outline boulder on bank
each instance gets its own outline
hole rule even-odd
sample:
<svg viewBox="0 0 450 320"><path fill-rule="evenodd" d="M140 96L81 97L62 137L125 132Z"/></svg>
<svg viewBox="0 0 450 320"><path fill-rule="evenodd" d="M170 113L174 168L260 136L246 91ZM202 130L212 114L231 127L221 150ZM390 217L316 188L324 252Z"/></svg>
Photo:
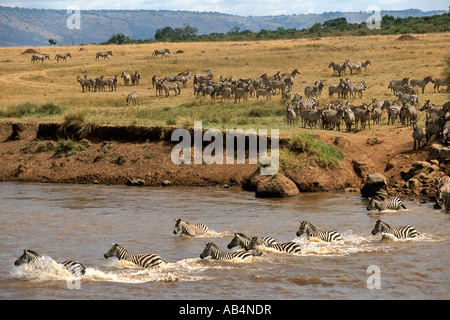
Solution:
<svg viewBox="0 0 450 320"><path fill-rule="evenodd" d="M384 192L382 192L382 191L387 189L386 178L380 173L374 172L376 173L369 173L367 176L365 184L360 190L362 196L365 197L374 197L379 194Z"/></svg>
<svg viewBox="0 0 450 320"><path fill-rule="evenodd" d="M280 198L291 197L296 195L300 192L294 182L282 174L281 173L272 176L268 176L258 181L256 188L255 196L261 198Z"/></svg>
<svg viewBox="0 0 450 320"><path fill-rule="evenodd" d="M248 191L255 191L255 196L262 198L278 198L291 197L299 194L299 190L295 183L281 173L278 173L272 176L268 175L261 175L259 169L253 172L253 173L243 180L242 189Z"/></svg>

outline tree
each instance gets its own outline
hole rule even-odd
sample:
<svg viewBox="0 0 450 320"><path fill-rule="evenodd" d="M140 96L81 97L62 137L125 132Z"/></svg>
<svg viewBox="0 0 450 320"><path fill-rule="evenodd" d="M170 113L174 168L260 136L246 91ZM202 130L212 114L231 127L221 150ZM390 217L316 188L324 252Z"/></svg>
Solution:
<svg viewBox="0 0 450 320"><path fill-rule="evenodd" d="M118 33L111 36L106 42L108 44L126 44L131 42L131 38L130 40L129 36L126 36L122 33Z"/></svg>
<svg viewBox="0 0 450 320"><path fill-rule="evenodd" d="M52 39L49 39L48 41L50 45L56 45L57 43L58 42Z"/></svg>

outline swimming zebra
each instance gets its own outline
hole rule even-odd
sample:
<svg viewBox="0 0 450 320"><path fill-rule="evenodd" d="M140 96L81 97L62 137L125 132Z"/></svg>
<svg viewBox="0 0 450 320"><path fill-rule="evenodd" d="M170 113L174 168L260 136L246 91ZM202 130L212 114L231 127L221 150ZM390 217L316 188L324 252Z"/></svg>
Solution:
<svg viewBox="0 0 450 320"><path fill-rule="evenodd" d="M58 264L60 264L66 269L74 275L77 276L84 275L85 273L85 267L80 262L72 260L67 260L65 261ZM25 248L23 253L14 263L15 266L19 266L23 264L27 264L33 262L41 256L36 252L32 250L26 250Z"/></svg>
<svg viewBox="0 0 450 320"><path fill-rule="evenodd" d="M173 233L176 234L181 231L181 235L186 235L192 237L198 236L206 233L210 230L209 229L206 225L202 223L194 224L190 224L180 219L175 219L176 223L174 228Z"/></svg>
<svg viewBox="0 0 450 320"><path fill-rule="evenodd" d="M284 243L278 243L266 244L264 245L265 247L275 249L275 250L291 254L299 254L301 253L301 249L300 245L294 242L286 242ZM248 247L250 251L251 250L255 250L258 245L258 237L252 237L252 239Z"/></svg>
<svg viewBox="0 0 450 320"><path fill-rule="evenodd" d="M387 235L392 235L397 238L399 239L414 238L418 236L419 234L415 228L409 225L405 226L390 227L388 224L378 219L372 231L372 235L375 235L380 232L384 238Z"/></svg>
<svg viewBox="0 0 450 320"><path fill-rule="evenodd" d="M239 251L230 253L226 253L220 250L214 243L210 242L206 242L206 245L204 249L200 255L200 258L203 259L209 256L210 256L215 260L231 260L235 258L245 259L245 258L254 256L254 254L250 252L246 251Z"/></svg>
<svg viewBox="0 0 450 320"><path fill-rule="evenodd" d="M301 234L306 233L307 237L310 238L317 238L323 241L328 242L335 241L339 241L343 240L342 236L337 232L333 230L334 231L317 231L315 227L310 223L306 221L301 221L300 224L299 229L296 234L298 236L303 235Z"/></svg>
<svg viewBox="0 0 450 320"><path fill-rule="evenodd" d="M400 210L401 208L406 209L406 208L402 203L400 198L395 196L390 198L389 198L382 201L374 199L369 197L369 202L367 208L368 211L372 210L376 208L380 211L391 210Z"/></svg>
<svg viewBox="0 0 450 320"><path fill-rule="evenodd" d="M241 233L236 233L235 232L234 237L231 241L227 246L228 249L231 249L237 246L239 246L245 249L245 250L249 250L249 246L251 242L250 238ZM257 239L257 245L275 244L277 240L269 236L265 236L267 237L262 237Z"/></svg>
<svg viewBox="0 0 450 320"><path fill-rule="evenodd" d="M420 143L421 141L424 137L424 133L423 128L417 125L417 120L412 120L414 121L411 121L413 128L412 136L414 141L414 145L413 150L415 150L416 148L416 141L417 143L417 149L421 149L420 148Z"/></svg>
<svg viewBox="0 0 450 320"><path fill-rule="evenodd" d="M146 254L131 254L124 248L121 245L112 243L113 245L109 251L104 254L104 257L107 258L115 256L120 260L125 260L133 263L140 267L145 268L150 268L158 266L167 262L166 260L162 259L159 255L150 253Z"/></svg>

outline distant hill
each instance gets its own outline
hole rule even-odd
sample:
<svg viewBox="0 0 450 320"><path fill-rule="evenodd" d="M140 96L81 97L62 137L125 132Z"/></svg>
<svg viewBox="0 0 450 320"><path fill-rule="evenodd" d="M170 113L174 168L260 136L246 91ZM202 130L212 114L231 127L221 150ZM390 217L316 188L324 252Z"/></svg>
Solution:
<svg viewBox="0 0 450 320"><path fill-rule="evenodd" d="M216 33L225 33L235 28L257 32L262 29L269 30L274 30L280 27L301 29L310 27L316 23L322 23L328 20L343 17L347 19L348 23L360 23L366 21L371 14L364 12L328 12L320 14L299 14L256 17L252 16L248 17L212 12L171 11L167 10L81 10L81 29L67 29L67 21L71 14L64 10L0 7L0 46L41 46L48 45L48 39L55 39L58 45L64 45L77 44L98 43L106 41L113 34L122 33L133 39L153 39L157 29L166 27L179 28L187 24L197 29L197 35ZM416 17L429 16L446 12L447 11L430 11L424 12L414 9L394 11L381 11L381 15L390 15L403 18L411 16Z"/></svg>

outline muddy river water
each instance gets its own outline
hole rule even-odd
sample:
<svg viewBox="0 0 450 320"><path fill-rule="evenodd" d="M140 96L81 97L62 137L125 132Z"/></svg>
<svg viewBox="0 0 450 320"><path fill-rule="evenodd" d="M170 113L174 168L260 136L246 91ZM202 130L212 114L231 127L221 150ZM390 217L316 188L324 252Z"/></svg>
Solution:
<svg viewBox="0 0 450 320"><path fill-rule="evenodd" d="M366 211L367 201L355 193L305 193L291 199L258 199L251 193L236 189L202 188L170 188L22 183L0 183L0 299L7 299L234 299L450 299L450 233L450 215L438 210L433 210L432 205L404 200L407 210L399 212L370 212ZM214 242L222 251L231 252L227 246L236 231L251 236L272 236L280 242L295 241L303 248L300 256L266 250L261 255L245 261L217 261L199 258L207 242ZM113 258L103 258L113 243L119 243L131 253L156 253L169 262L162 267L146 270ZM371 232L378 218L392 225L413 225L421 234L414 240L382 241L380 234L373 236ZM338 243L315 242L296 236L300 220L307 220L321 230L337 230L345 240ZM211 229L209 233L196 239L173 234L176 217L192 223L204 223ZM86 274L77 280L57 263L68 259L80 260L86 267ZM24 249L31 249L42 255L35 264L14 267L14 263Z"/></svg>

